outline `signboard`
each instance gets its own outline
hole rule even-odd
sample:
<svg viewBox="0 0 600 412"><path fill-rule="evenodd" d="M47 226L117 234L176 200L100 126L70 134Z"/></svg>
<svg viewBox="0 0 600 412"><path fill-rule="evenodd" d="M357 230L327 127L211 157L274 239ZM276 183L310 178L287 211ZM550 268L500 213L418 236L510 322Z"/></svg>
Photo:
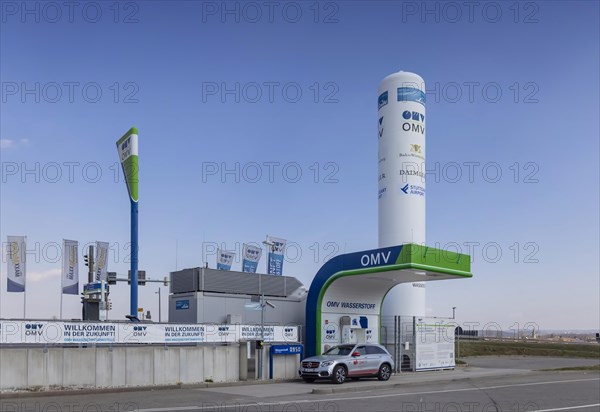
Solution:
<svg viewBox="0 0 600 412"><path fill-rule="evenodd" d="M135 128L131 128L127 133L118 140L116 144L126 183L130 199L134 202L138 202L138 138L138 130Z"/></svg>
<svg viewBox="0 0 600 412"><path fill-rule="evenodd" d="M433 318L420 318L416 317L414 330L415 336L415 370L425 370L451 368L455 368L454 339L454 331L456 324L444 320Z"/></svg>
<svg viewBox="0 0 600 412"><path fill-rule="evenodd" d="M77 322L29 321L0 321L0 344L69 344L110 343L127 344L131 343L162 344L171 342L184 343L214 343L237 342L244 340L255 340L261 337L261 326L251 325L188 324L149 324L143 323ZM265 326L264 338L265 342L298 342L298 328L294 326Z"/></svg>
<svg viewBox="0 0 600 412"><path fill-rule="evenodd" d="M83 290L84 295L99 294L101 293L102 289L102 283L100 282L95 282L93 283L89 283L84 285L84 292ZM106 283L103 288L108 289L108 285Z"/></svg>

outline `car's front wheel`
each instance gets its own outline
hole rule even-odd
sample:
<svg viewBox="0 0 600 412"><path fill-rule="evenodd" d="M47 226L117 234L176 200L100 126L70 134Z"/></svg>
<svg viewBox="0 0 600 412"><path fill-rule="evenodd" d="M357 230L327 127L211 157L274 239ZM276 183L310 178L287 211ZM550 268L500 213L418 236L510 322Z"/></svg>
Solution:
<svg viewBox="0 0 600 412"><path fill-rule="evenodd" d="M377 376L378 380L382 381L386 381L390 379L391 373L391 368L389 364L388 364L383 363L380 367Z"/></svg>
<svg viewBox="0 0 600 412"><path fill-rule="evenodd" d="M332 375L332 381L337 384L341 384L345 382L347 375L347 371L345 367L341 365L339 365L334 368Z"/></svg>

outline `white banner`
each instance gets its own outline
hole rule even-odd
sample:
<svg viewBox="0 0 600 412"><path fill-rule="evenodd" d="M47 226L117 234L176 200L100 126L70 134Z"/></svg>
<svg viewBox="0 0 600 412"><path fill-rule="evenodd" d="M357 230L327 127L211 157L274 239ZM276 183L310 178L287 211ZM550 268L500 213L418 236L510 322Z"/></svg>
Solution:
<svg viewBox="0 0 600 412"><path fill-rule="evenodd" d="M242 265L242 272L256 273L258 265L262 255L262 249L257 246L244 243L243 245L242 258L243 256Z"/></svg>
<svg viewBox="0 0 600 412"><path fill-rule="evenodd" d="M170 343L231 343L259 339L261 335L260 325L176 324L121 323L101 322L92 323L84 322L25 321L0 321L0 344L49 344L112 343L125 344L142 343L146 344L151 343L159 344ZM266 342L298 342L298 326L265 326L264 338Z"/></svg>
<svg viewBox="0 0 600 412"><path fill-rule="evenodd" d="M107 281L107 272L108 256L109 242L104 242L96 241L96 254L94 262L95 268L95 281Z"/></svg>
<svg viewBox="0 0 600 412"><path fill-rule="evenodd" d="M8 236L6 249L8 266L7 271L7 292L25 292L26 276L26 236Z"/></svg>
<svg viewBox="0 0 600 412"><path fill-rule="evenodd" d="M268 250L268 274L278 275L282 275L283 271L282 269L283 265L284 257L284 253L287 240L270 236L267 236Z"/></svg>
<svg viewBox="0 0 600 412"><path fill-rule="evenodd" d="M79 295L79 282L78 259L78 242L71 240L63 240L62 273L62 294L66 294Z"/></svg>
<svg viewBox="0 0 600 412"><path fill-rule="evenodd" d="M423 370L449 368L455 367L454 338L454 331L457 325L440 319L432 318L415 318L415 344L416 370Z"/></svg>
<svg viewBox="0 0 600 412"><path fill-rule="evenodd" d="M220 249L217 249L217 269L222 270L230 270L235 256L235 252L224 251Z"/></svg>

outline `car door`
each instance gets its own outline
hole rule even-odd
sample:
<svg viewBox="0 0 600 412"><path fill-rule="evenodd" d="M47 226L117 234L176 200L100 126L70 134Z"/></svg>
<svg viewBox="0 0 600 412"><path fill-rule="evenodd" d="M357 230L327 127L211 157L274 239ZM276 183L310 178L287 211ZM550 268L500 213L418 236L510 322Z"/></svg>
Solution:
<svg viewBox="0 0 600 412"><path fill-rule="evenodd" d="M366 359L366 368L369 372L374 374L378 372L380 364L381 364L383 359L386 354L384 350L376 346L367 346L366 350L367 354Z"/></svg>
<svg viewBox="0 0 600 412"><path fill-rule="evenodd" d="M349 375L360 375L364 374L367 369L367 358L366 360L367 354L365 345L357 345L352 353L357 353L360 355L352 358L351 364L349 368Z"/></svg>

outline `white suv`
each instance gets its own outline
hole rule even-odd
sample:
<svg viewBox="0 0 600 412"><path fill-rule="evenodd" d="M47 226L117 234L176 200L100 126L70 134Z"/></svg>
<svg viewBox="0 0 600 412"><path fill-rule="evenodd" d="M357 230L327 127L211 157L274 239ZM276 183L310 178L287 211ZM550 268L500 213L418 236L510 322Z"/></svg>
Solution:
<svg viewBox="0 0 600 412"><path fill-rule="evenodd" d="M305 382L311 383L318 379L329 379L338 384L343 383L347 378L376 377L380 380L385 381L389 379L394 367L394 363L391 355L383 346L374 344L344 344L331 348L322 355L308 358L302 360L299 371L300 375Z"/></svg>

